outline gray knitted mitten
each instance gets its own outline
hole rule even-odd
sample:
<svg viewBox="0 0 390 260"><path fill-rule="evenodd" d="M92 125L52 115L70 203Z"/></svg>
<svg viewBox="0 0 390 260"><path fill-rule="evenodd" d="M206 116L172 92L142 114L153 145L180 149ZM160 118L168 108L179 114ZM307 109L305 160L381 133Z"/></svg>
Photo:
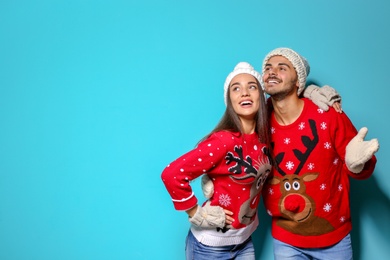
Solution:
<svg viewBox="0 0 390 260"><path fill-rule="evenodd" d="M351 172L356 173L360 173L363 169L365 164L379 149L379 143L377 139L372 139L369 141L363 141L368 131L367 127L362 127L359 131L357 135L349 142L346 148L345 162L347 167Z"/></svg>
<svg viewBox="0 0 390 260"><path fill-rule="evenodd" d="M199 205L195 214L192 218L189 219L190 222L196 226L201 227L207 229L213 229L217 227L223 228L225 225L225 213L223 209L219 206L212 206L210 205L210 201L209 201L202 207L200 206Z"/></svg>
<svg viewBox="0 0 390 260"><path fill-rule="evenodd" d="M325 111L328 111L330 106L332 106L334 102L339 102L341 101L341 97L335 89L327 85L323 86L324 87L319 87L315 85L310 85L304 89L303 95L311 100L321 109Z"/></svg>
<svg viewBox="0 0 390 260"><path fill-rule="evenodd" d="M202 191L205 197L208 199L212 197L214 192L214 186L212 181L207 174L204 174L201 179L201 183Z"/></svg>

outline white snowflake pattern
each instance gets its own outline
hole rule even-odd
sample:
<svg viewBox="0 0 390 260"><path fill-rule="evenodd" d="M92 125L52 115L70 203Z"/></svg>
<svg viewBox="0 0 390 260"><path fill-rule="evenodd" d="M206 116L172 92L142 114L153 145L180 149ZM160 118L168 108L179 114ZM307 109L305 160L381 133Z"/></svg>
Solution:
<svg viewBox="0 0 390 260"><path fill-rule="evenodd" d="M337 165L339 160L339 158L335 158L333 162L334 165Z"/></svg>
<svg viewBox="0 0 390 260"><path fill-rule="evenodd" d="M285 138L284 140L284 144L288 144L292 141L289 141L292 139L288 138Z"/></svg>
<svg viewBox="0 0 390 260"><path fill-rule="evenodd" d="M320 126L322 130L326 130L327 128L327 124L324 122L322 122Z"/></svg>
<svg viewBox="0 0 390 260"><path fill-rule="evenodd" d="M303 130L305 128L305 124L306 123L302 122L298 125L298 129L301 130Z"/></svg>
<svg viewBox="0 0 390 260"><path fill-rule="evenodd" d="M290 170L292 170L294 167L294 163L292 161L288 161L286 164L286 168Z"/></svg>
<svg viewBox="0 0 390 260"><path fill-rule="evenodd" d="M332 208L332 205L330 203L326 203L323 208L324 211L326 212L330 212Z"/></svg>
<svg viewBox="0 0 390 260"><path fill-rule="evenodd" d="M257 151L258 149L257 145L254 145L254 150Z"/></svg>
<svg viewBox="0 0 390 260"><path fill-rule="evenodd" d="M324 112L322 109L318 108L317 111L319 114L323 114Z"/></svg>
<svg viewBox="0 0 390 260"><path fill-rule="evenodd" d="M309 170L313 170L315 168L314 163L309 163L307 167Z"/></svg>
<svg viewBox="0 0 390 260"><path fill-rule="evenodd" d="M338 187L338 191L342 191L343 189L343 188L342 184L339 184Z"/></svg>
<svg viewBox="0 0 390 260"><path fill-rule="evenodd" d="M267 210L268 215L271 216L272 216L272 214L270 210Z"/></svg>
<svg viewBox="0 0 390 260"><path fill-rule="evenodd" d="M331 149L331 143L327 142L325 143L324 144L324 148L327 149Z"/></svg>
<svg viewBox="0 0 390 260"><path fill-rule="evenodd" d="M274 193L273 189L271 188L269 188L268 193L271 195L275 194Z"/></svg>
<svg viewBox="0 0 390 260"><path fill-rule="evenodd" d="M341 216L343 217L340 217L340 222L343 223L347 220L346 219L345 216Z"/></svg>
<svg viewBox="0 0 390 260"><path fill-rule="evenodd" d="M219 203L223 206L229 206L231 203L231 199L229 195L227 194L221 194L219 197Z"/></svg>
<svg viewBox="0 0 390 260"><path fill-rule="evenodd" d="M320 190L325 190L326 188L326 183L325 185L324 183L320 185Z"/></svg>
<svg viewBox="0 0 390 260"><path fill-rule="evenodd" d="M271 134L274 134L275 132L275 128L273 127L271 127Z"/></svg>

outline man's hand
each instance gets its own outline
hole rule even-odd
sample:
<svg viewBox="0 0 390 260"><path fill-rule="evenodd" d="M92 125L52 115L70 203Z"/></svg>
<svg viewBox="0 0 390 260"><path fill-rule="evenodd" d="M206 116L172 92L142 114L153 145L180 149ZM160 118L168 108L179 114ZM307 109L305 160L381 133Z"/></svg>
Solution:
<svg viewBox="0 0 390 260"><path fill-rule="evenodd" d="M202 191L205 197L208 199L212 197L214 192L214 186L212 181L207 174L204 174L201 179L201 183Z"/></svg>
<svg viewBox="0 0 390 260"><path fill-rule="evenodd" d="M346 152L345 159L346 165L349 170L354 173L360 173L363 169L365 164L379 149L379 143L377 139L373 139L369 141L363 141L368 131L367 127L362 127L359 131L357 135L349 142L346 148Z"/></svg>

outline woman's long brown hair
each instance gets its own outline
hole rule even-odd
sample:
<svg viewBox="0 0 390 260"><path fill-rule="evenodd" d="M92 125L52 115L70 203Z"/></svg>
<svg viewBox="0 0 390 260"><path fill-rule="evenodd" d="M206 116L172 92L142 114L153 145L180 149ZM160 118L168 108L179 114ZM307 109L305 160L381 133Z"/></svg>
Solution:
<svg viewBox="0 0 390 260"><path fill-rule="evenodd" d="M260 98L260 106L255 119L256 123L255 130L257 132L260 142L264 144L271 150L270 143L271 145L270 132L268 109L269 109L266 103L264 92L259 82L256 80L258 86ZM240 135L243 133L240 120L238 115L234 110L230 98L230 92L228 89L227 94L227 106L223 115L221 119L215 128L206 136L200 141L207 139L211 135L216 132L221 131L228 131L236 133Z"/></svg>

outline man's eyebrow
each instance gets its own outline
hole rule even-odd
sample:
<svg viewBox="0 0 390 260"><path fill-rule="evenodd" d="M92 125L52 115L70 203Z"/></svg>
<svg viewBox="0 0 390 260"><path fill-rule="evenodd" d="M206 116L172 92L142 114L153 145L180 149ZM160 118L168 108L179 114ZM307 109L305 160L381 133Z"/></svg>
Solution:
<svg viewBox="0 0 390 260"><path fill-rule="evenodd" d="M286 63L280 63L277 65L282 66L284 66L282 65L289 67L290 69L290 66Z"/></svg>
<svg viewBox="0 0 390 260"><path fill-rule="evenodd" d="M278 66L286 66L290 68L290 66L286 63L285 63L281 62L283 63L278 63ZM273 65L269 63L268 63L264 65L266 66L264 67L271 66Z"/></svg>

